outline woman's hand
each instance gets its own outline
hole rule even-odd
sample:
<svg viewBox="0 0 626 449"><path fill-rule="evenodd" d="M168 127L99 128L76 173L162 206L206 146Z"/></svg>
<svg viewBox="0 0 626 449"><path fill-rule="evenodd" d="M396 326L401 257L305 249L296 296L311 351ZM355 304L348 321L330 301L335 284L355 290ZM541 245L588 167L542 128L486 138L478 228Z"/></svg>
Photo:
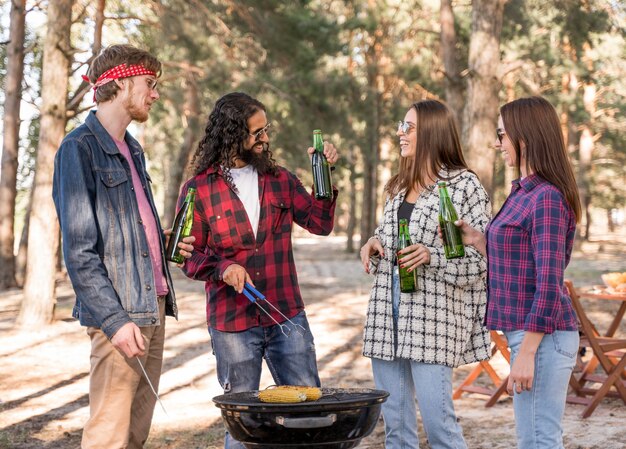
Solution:
<svg viewBox="0 0 626 449"><path fill-rule="evenodd" d="M517 355L511 369L507 386L507 393L512 396L514 390L518 395L523 391L530 391L533 385L535 364L535 356L544 335L543 333L526 331L525 333Z"/></svg>
<svg viewBox="0 0 626 449"><path fill-rule="evenodd" d="M369 269L370 257L377 255L384 256L384 253L382 245L379 240L375 237L371 237L361 249L360 252L360 256L365 272L369 274L370 273Z"/></svg>
<svg viewBox="0 0 626 449"><path fill-rule="evenodd" d="M468 224L462 220L458 220L453 224L460 228L462 236L463 244L468 246L472 246L484 256L486 257L486 242L485 235L480 231L472 227ZM441 230L438 231L441 237Z"/></svg>
<svg viewBox="0 0 626 449"><path fill-rule="evenodd" d="M411 272L420 265L430 264L430 252L428 248L420 244L413 244L399 251L398 252L398 265L403 268L407 268L409 272Z"/></svg>
<svg viewBox="0 0 626 449"><path fill-rule="evenodd" d="M516 358L514 364L512 365L507 386L507 391L510 396L513 396L513 390L518 394L524 391L530 391L533 385L535 362L535 354L527 352L520 352Z"/></svg>

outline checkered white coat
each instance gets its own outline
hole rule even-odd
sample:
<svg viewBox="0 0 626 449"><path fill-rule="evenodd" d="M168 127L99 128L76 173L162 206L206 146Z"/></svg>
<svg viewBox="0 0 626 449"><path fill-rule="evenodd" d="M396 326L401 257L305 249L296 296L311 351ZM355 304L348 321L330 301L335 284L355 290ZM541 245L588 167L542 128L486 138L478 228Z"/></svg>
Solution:
<svg viewBox="0 0 626 449"><path fill-rule="evenodd" d="M384 257L378 263L369 303L364 333L364 356L387 360L392 360L397 357L420 362L440 364L453 367L489 358L490 342L488 330L483 326L486 304L486 259L472 247L465 247L465 257L447 260L437 231L439 199L437 185L423 191L418 198L410 219L409 228L412 242L424 244L430 251L430 264L417 268L417 291L413 293L401 293L397 334L397 343L393 325L391 288L398 229L398 208L404 199L405 191L386 200L383 218L375 233L384 248ZM443 170L439 178L452 177L448 182L448 191L458 215L470 225L483 231L490 219L491 209L488 195L475 175L467 171L457 171L449 173Z"/></svg>

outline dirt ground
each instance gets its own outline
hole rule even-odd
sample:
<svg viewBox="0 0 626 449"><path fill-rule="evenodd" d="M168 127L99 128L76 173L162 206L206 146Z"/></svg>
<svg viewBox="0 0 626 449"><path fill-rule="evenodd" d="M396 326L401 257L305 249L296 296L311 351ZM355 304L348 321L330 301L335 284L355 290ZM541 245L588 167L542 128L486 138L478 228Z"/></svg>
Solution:
<svg viewBox="0 0 626 449"><path fill-rule="evenodd" d="M22 331L12 328L22 298L18 290L0 292L0 448L43 449L79 448L82 424L88 417L88 398L89 342L85 332L70 316L74 293L66 279L58 283L59 300L54 323L44 328ZM296 257L301 289L307 305L307 312L315 338L322 385L329 387L373 387L369 360L361 355L361 338L371 278L363 273L356 256L344 252L345 240L339 237L318 238L300 237L295 239ZM188 280L175 268L175 283L180 309L179 322L168 318L165 357L160 393L167 415L157 404L148 449L210 449L223 447L223 429L219 411L210 400L222 392L217 381L204 315L204 295L202 283ZM567 404L565 418L565 447L569 449L611 449L626 448L626 405L616 399L605 399L589 419L581 419L582 406ZM506 449L515 447L512 401L505 395L493 408L485 408L485 396L465 393L455 404L469 448ZM600 274L607 271L626 271L625 236L618 239L613 237L586 244L575 255L566 275L579 285L600 283ZM618 305L608 301L601 301L596 304L588 304L590 315L602 329L606 327ZM360 448L379 449L385 446L382 418L372 435L362 440ZM454 383L456 387L472 369L471 365L455 369ZM501 374L506 374L507 363L497 358L493 363ZM265 369L261 387L273 384ZM481 378L478 384L489 385L489 380ZM626 334L623 324L619 334Z"/></svg>

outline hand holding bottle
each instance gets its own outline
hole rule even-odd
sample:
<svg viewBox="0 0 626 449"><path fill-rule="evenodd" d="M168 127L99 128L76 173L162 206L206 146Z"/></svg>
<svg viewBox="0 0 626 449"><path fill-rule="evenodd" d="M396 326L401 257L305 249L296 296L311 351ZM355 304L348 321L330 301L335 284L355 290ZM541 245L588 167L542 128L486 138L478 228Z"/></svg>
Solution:
<svg viewBox="0 0 626 449"><path fill-rule="evenodd" d="M462 235L463 244L465 245L474 247L481 254L486 257L486 242L485 235L480 231L474 228L462 220L456 220L453 225L457 226L460 230ZM441 237L441 229L439 229L439 233Z"/></svg>
<svg viewBox="0 0 626 449"><path fill-rule="evenodd" d="M313 131L313 147L307 150L311 156L311 164L313 179L313 192L316 200L332 200L333 194L331 175L331 166L338 158L336 150L333 145L323 141L322 131L318 129Z"/></svg>
<svg viewBox="0 0 626 449"><path fill-rule="evenodd" d="M181 242L177 243L180 250L179 254L185 259L190 258L194 249L193 244L196 240L194 236L189 236L183 238ZM172 229L167 229L163 231L166 238L166 247L168 247L172 232ZM182 267L184 265L184 261L180 263L175 264L179 267Z"/></svg>
<svg viewBox="0 0 626 449"><path fill-rule="evenodd" d="M407 268L407 271L411 272L421 265L425 265L430 263L430 252L428 248L420 244L413 244L403 249L398 252L398 263L400 267Z"/></svg>
<svg viewBox="0 0 626 449"><path fill-rule="evenodd" d="M339 158L338 152L333 144L326 141L324 141L324 150L323 152L330 165L334 165ZM307 152L311 158L315 151L315 147L308 147Z"/></svg>

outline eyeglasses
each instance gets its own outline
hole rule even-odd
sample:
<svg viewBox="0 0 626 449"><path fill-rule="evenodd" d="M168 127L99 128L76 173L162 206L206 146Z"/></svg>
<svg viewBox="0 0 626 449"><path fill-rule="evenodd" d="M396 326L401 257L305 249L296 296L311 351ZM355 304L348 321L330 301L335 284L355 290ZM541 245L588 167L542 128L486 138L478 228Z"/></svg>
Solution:
<svg viewBox="0 0 626 449"><path fill-rule="evenodd" d="M403 134L407 134L411 129L415 127L415 125L409 122L408 122L401 120L402 121L398 121L398 125L397 130L402 132Z"/></svg>
<svg viewBox="0 0 626 449"><path fill-rule="evenodd" d="M156 78L147 78L146 81L147 85L150 90L154 91L157 89L158 81Z"/></svg>
<svg viewBox="0 0 626 449"><path fill-rule="evenodd" d="M506 134L506 133L503 129L499 128L497 128L496 131L496 135L498 140L500 144L502 144L503 138Z"/></svg>
<svg viewBox="0 0 626 449"><path fill-rule="evenodd" d="M263 134L267 134L271 126L271 123L267 123L267 125L262 128L254 133L250 133L249 131L249 134L252 138L253 136L255 140L259 140Z"/></svg>

